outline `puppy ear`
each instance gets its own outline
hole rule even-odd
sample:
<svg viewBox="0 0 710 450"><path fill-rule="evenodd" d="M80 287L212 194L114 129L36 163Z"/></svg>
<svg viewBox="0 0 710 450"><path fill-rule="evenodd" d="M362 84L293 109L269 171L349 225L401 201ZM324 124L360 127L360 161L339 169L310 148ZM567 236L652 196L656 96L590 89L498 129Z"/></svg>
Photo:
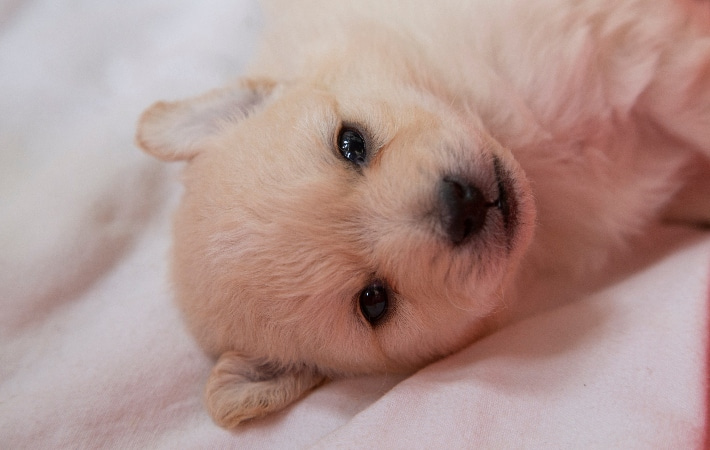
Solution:
<svg viewBox="0 0 710 450"><path fill-rule="evenodd" d="M207 408L213 419L219 425L226 428L233 428L244 421L266 415L284 408L324 381L325 377L308 368L302 367L285 369L276 367L272 364L255 362L242 357L235 352L226 352L220 358L210 374L205 393Z"/></svg>
<svg viewBox="0 0 710 450"><path fill-rule="evenodd" d="M159 102L153 105L144 112L139 120L136 141L143 150L161 160L170 161L190 159L202 149L205 140L215 133L225 123L241 120L267 99L274 90L275 84L272 80L258 79L254 80L244 80L233 86L212 91L199 97L177 102Z"/></svg>

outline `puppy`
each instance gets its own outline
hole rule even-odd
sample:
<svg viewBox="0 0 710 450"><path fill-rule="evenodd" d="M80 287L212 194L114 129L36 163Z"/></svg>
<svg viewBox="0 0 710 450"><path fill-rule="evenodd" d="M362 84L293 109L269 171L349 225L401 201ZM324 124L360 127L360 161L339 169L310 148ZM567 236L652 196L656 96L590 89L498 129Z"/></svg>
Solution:
<svg viewBox="0 0 710 450"><path fill-rule="evenodd" d="M662 216L671 204L675 219L710 220L709 192L695 192L695 201L683 202L677 194L687 182L685 167L710 158L710 5L704 0L585 0L359 1L308 0L265 5L270 22L258 57L246 79L187 101L154 104L141 118L137 134L139 146L162 161L184 160L184 197L175 218L173 272L177 301L191 330L205 351L218 358L206 390L207 407L216 422L226 428L285 407L328 378L374 372L410 372L465 346L490 329L519 302L530 302L580 284L602 266L609 252Z"/></svg>

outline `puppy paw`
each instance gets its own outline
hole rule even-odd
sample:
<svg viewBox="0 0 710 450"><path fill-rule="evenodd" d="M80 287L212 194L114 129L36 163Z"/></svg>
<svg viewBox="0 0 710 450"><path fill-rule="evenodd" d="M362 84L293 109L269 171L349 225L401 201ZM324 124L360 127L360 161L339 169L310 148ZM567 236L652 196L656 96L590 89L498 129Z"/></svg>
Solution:
<svg viewBox="0 0 710 450"><path fill-rule="evenodd" d="M284 408L324 381L325 377L306 367L289 367L285 368L261 361L248 360L235 352L226 352L219 359L211 373L206 388L205 397L208 410L214 421L219 425L226 428L233 428L245 421L266 415Z"/></svg>

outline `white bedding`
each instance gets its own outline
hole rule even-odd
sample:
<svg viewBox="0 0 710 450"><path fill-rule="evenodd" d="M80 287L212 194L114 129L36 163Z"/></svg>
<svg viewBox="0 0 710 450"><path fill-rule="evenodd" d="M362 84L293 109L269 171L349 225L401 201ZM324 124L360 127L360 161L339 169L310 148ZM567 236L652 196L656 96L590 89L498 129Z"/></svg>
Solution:
<svg viewBox="0 0 710 450"><path fill-rule="evenodd" d="M710 281L710 233L678 227L660 228L640 246L633 258L618 262L605 287L590 296L539 312L408 378L377 376L331 382L283 412L228 433L212 424L201 403L202 388L211 364L186 333L172 301L167 275L171 212L180 196L179 168L160 164L138 151L132 143L135 122L142 109L156 99L177 99L220 85L239 75L254 48L260 24L259 8L250 0L127 0L119 3L82 0L5 0L0 2L0 448L337 448L702 448L706 442L708 305Z"/></svg>

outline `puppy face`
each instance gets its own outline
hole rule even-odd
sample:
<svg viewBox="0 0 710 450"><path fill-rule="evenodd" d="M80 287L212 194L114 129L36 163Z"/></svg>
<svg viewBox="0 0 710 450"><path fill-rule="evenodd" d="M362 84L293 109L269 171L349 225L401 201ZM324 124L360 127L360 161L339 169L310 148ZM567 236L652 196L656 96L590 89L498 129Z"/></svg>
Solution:
<svg viewBox="0 0 710 450"><path fill-rule="evenodd" d="M485 133L472 115L435 89L401 74L380 78L377 84L350 83L357 69L344 62L337 73L315 74L307 79L282 85L255 80L187 102L156 105L144 114L138 136L139 145L162 159L189 159L184 175L185 195L176 217L173 271L178 298L190 328L209 353L237 355L252 367L250 374L240 377L241 383L261 382L293 372L326 375L380 371L409 371L465 345L479 332L481 320L502 304L503 290L529 240L534 213L525 178L510 154ZM220 389L229 384L220 378Z"/></svg>

